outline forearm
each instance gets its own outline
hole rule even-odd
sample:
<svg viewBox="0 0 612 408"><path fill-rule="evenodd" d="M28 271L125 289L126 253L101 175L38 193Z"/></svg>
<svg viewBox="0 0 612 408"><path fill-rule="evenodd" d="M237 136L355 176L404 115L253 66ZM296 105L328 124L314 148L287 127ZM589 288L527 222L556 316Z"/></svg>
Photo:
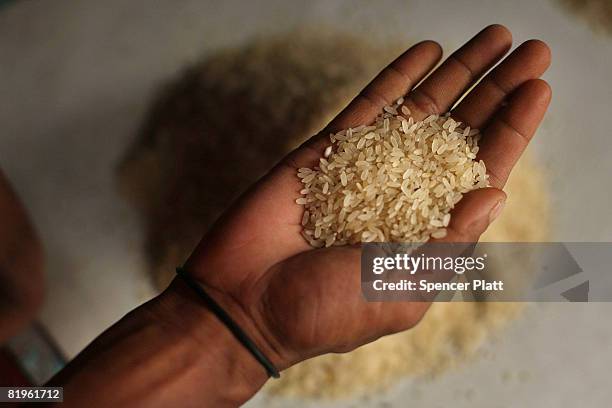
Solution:
<svg viewBox="0 0 612 408"><path fill-rule="evenodd" d="M42 304L44 292L43 265L43 250L34 229L29 220L25 209L0 170L0 316L0 344L23 328L35 315Z"/></svg>
<svg viewBox="0 0 612 408"><path fill-rule="evenodd" d="M193 292L180 281L176 281L163 294L132 312L104 333L89 346L67 367L52 380L50 385L64 386L65 404L69 406L165 406L204 406L225 407L238 406L256 393L268 378L265 371L217 318L199 303Z"/></svg>

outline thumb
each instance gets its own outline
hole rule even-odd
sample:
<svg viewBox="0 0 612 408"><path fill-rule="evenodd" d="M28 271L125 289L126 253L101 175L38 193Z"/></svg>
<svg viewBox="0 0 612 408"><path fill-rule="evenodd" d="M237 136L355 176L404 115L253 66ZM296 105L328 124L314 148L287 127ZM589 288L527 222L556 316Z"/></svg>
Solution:
<svg viewBox="0 0 612 408"><path fill-rule="evenodd" d="M451 220L447 229L447 234L444 238L436 240L432 240L432 242L477 242L481 234L483 234L488 227L502 212L506 198L506 194L500 189L490 187L474 190L468 193L461 199L451 213Z"/></svg>

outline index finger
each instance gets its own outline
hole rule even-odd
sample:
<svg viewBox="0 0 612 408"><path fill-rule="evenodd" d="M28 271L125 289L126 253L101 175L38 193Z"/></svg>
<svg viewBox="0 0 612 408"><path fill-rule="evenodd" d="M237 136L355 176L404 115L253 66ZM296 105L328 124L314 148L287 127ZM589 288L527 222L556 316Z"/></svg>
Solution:
<svg viewBox="0 0 612 408"><path fill-rule="evenodd" d="M386 105L391 105L398 99L403 96L432 70L441 57L442 53L441 47L434 41L423 41L411 47L390 64L382 71L351 101L347 107L343 110L320 132L291 153L284 161L296 169L302 167L309 167L318 161L329 142L329 134L348 128L371 123Z"/></svg>

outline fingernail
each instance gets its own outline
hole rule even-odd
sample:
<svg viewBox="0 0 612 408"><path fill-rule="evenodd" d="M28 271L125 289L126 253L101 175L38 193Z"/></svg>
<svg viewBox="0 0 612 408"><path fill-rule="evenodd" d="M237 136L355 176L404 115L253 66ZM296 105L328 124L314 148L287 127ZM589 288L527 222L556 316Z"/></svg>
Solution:
<svg viewBox="0 0 612 408"><path fill-rule="evenodd" d="M505 199L501 199L496 203L490 211L489 216L489 223L492 223L501 213L505 205Z"/></svg>

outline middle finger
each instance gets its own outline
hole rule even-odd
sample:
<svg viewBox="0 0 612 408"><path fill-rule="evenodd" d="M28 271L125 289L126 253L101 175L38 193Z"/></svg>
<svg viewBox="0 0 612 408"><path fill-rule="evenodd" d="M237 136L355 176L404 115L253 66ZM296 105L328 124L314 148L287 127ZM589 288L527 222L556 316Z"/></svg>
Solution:
<svg viewBox="0 0 612 408"><path fill-rule="evenodd" d="M507 53L511 46L512 36L508 29L500 25L492 25L485 28L454 53L421 84L408 94L404 103L416 120L420 120L432 114L439 114L447 112L466 90Z"/></svg>

